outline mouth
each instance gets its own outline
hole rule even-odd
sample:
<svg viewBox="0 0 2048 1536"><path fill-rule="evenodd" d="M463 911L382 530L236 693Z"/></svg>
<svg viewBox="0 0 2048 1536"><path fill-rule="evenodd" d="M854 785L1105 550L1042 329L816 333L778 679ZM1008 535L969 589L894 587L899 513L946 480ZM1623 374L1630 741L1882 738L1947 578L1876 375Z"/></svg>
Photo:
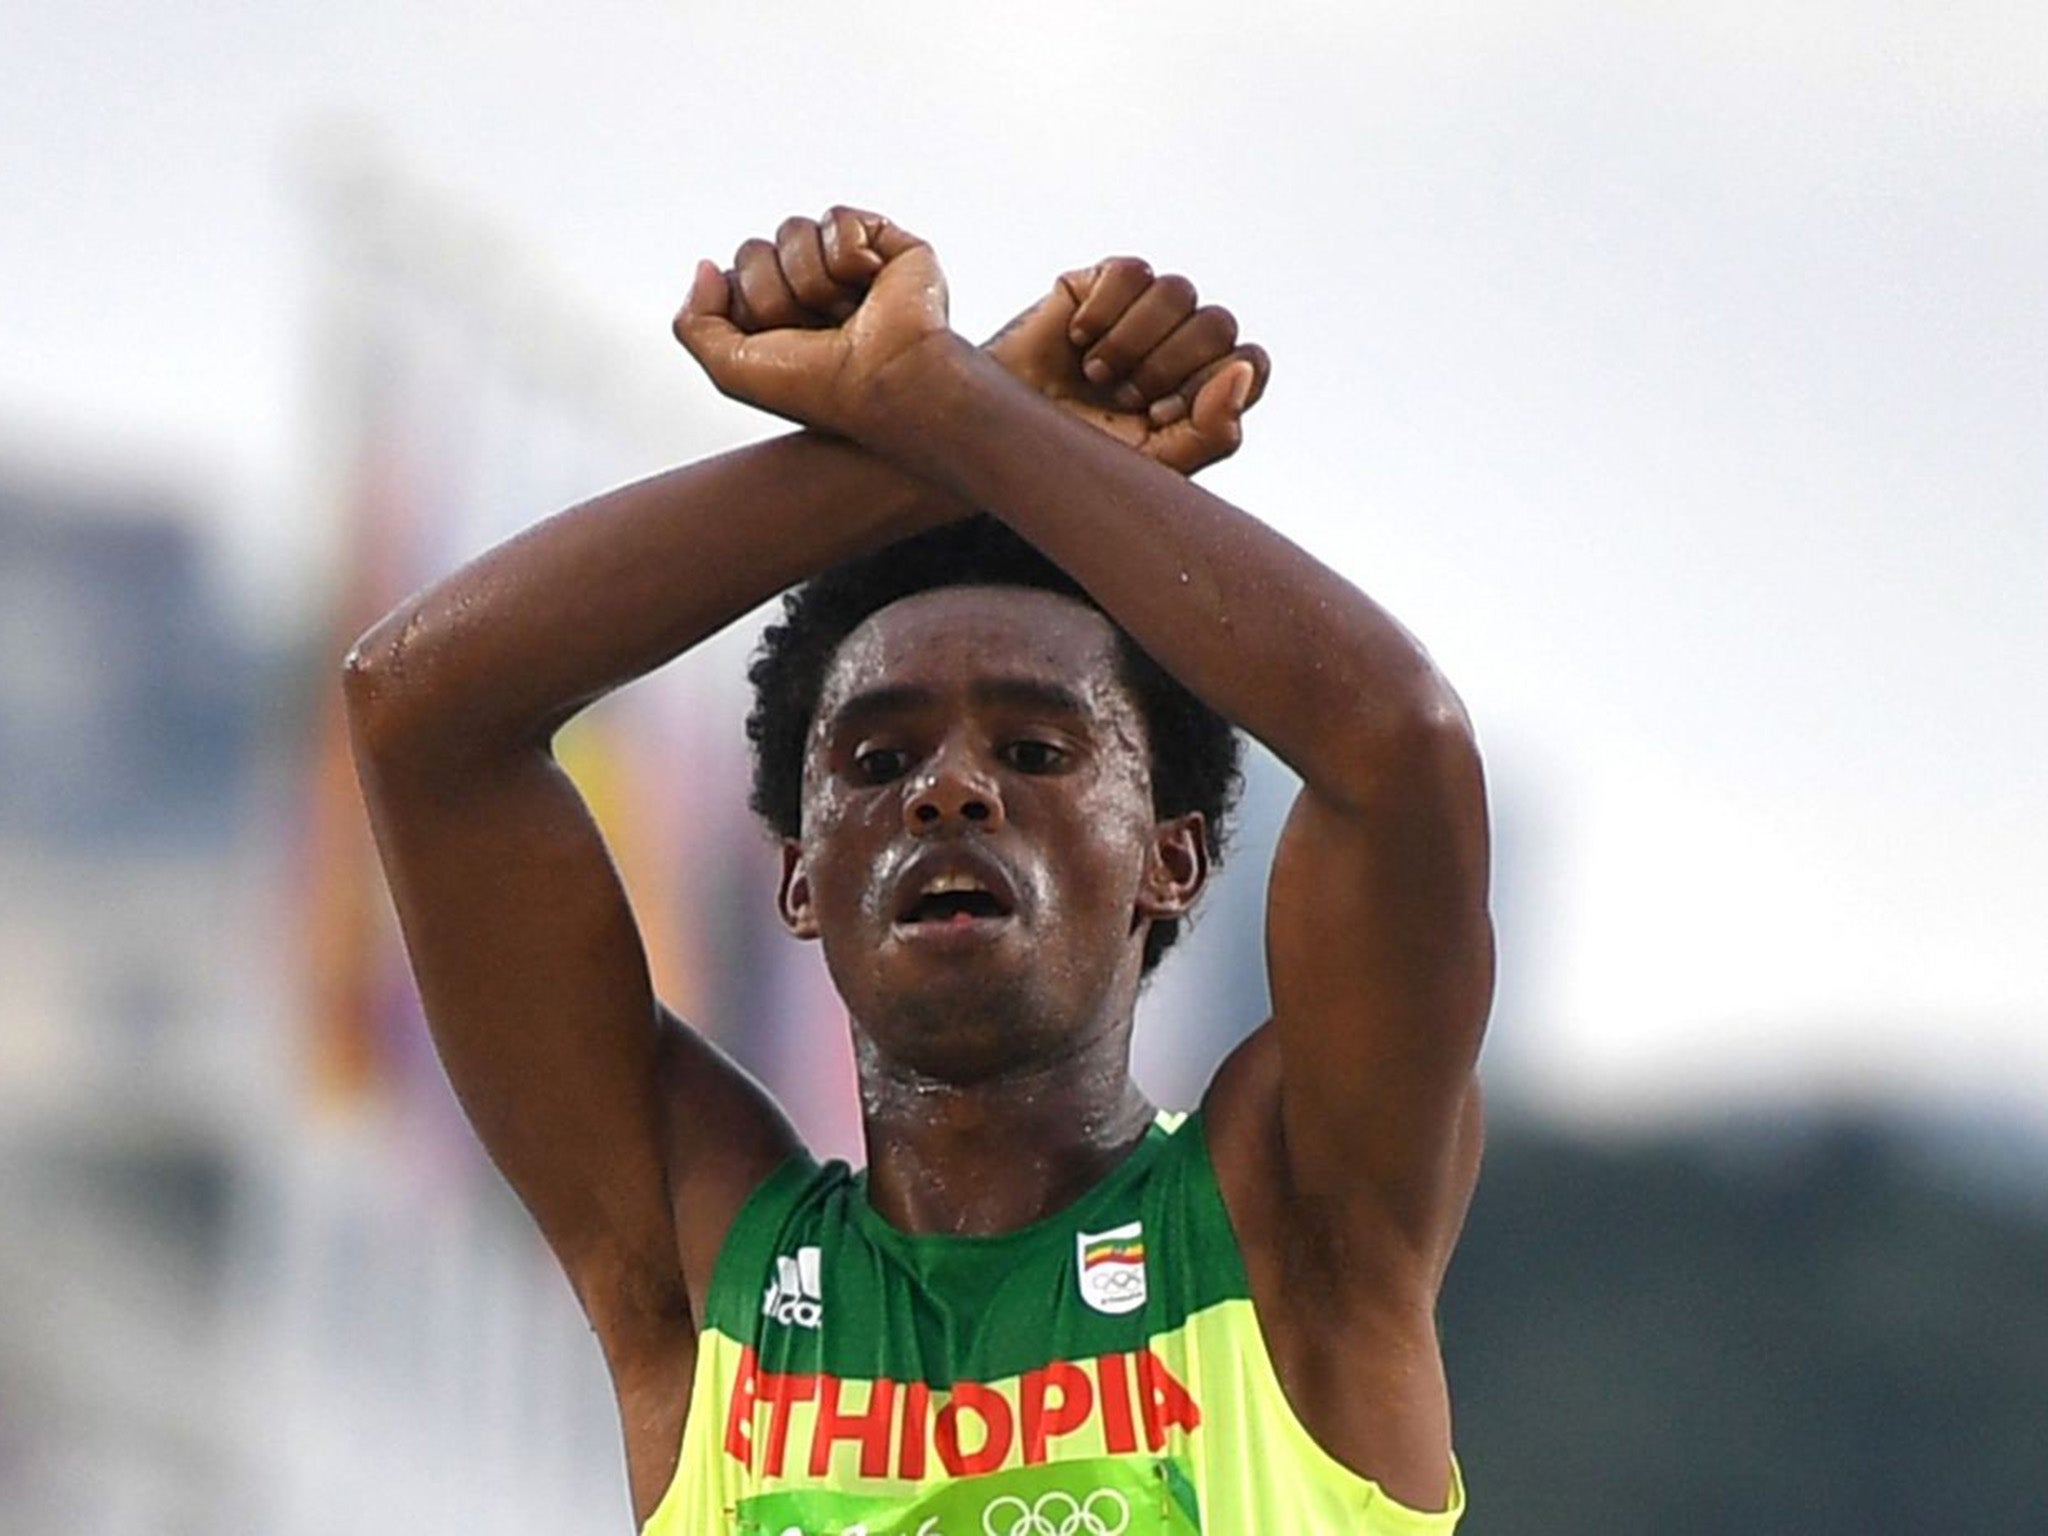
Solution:
<svg viewBox="0 0 2048 1536"><path fill-rule="evenodd" d="M1009 915L989 892L980 890L949 890L924 894L898 920L901 924L915 926L936 923L954 924Z"/></svg>
<svg viewBox="0 0 2048 1536"><path fill-rule="evenodd" d="M993 936L1009 925L1015 914L1016 903L1010 881L988 856L961 848L937 851L915 859L898 884L896 910L891 932L899 939L926 940L946 936L959 940Z"/></svg>

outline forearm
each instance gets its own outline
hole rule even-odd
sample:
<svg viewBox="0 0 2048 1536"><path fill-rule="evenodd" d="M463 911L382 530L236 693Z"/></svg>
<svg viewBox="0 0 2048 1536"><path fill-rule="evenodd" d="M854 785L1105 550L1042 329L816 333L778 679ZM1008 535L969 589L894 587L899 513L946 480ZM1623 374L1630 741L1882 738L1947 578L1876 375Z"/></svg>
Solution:
<svg viewBox="0 0 2048 1536"><path fill-rule="evenodd" d="M1458 702L1415 639L1376 603L1284 537L1207 491L1046 406L959 343L933 344L890 376L858 436L890 460L996 514L1072 574L1154 657L1207 703L1258 737L1324 796L1341 804L1368 792L1394 753L1464 724Z"/></svg>
<svg viewBox="0 0 2048 1536"><path fill-rule="evenodd" d="M952 499L849 443L801 432L661 474L578 505L517 535L396 608L360 639L346 662L350 706L371 749L428 770L449 769L546 741L577 709L692 647L777 592L839 562L960 514Z"/></svg>

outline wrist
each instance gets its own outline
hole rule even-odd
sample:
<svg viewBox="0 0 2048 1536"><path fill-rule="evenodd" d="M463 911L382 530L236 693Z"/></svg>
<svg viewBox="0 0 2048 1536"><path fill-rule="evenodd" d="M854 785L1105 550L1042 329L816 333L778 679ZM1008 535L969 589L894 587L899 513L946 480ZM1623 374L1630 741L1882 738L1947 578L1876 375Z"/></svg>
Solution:
<svg viewBox="0 0 2048 1536"><path fill-rule="evenodd" d="M931 332L903 352L869 382L846 429L849 436L874 451L901 464L904 445L921 440L929 430L935 412L953 411L972 389L981 365L1002 371L969 342L949 328Z"/></svg>
<svg viewBox="0 0 2048 1536"><path fill-rule="evenodd" d="M767 446L789 456L790 473L830 486L829 495L871 525L877 546L913 536L969 515L974 508L950 492L872 450L850 434L817 427L806 427Z"/></svg>

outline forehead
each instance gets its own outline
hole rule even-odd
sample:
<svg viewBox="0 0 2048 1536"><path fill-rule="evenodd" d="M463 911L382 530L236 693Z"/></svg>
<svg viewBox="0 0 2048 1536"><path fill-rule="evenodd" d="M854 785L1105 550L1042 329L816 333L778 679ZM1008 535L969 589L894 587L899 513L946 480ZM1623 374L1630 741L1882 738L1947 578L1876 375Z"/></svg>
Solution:
<svg viewBox="0 0 2048 1536"><path fill-rule="evenodd" d="M953 586L915 594L880 609L851 632L841 644L825 674L815 719L823 727L849 698L883 689L915 687L946 696L969 691L974 682L1007 679L1053 682L1075 693L1094 713L1121 714L1133 707L1119 672L1115 629L1099 611L1073 597L1040 589L993 586Z"/></svg>

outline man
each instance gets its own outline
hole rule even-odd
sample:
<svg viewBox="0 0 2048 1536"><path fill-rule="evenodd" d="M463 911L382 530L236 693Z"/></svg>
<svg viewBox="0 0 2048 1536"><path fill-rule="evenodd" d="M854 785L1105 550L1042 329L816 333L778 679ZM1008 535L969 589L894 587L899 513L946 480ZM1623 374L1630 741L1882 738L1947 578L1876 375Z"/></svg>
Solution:
<svg viewBox="0 0 2048 1536"><path fill-rule="evenodd" d="M358 644L346 671L361 777L438 1048L477 1133L538 1220L600 1337L620 1403L635 1512L647 1533L1443 1532L1461 1509L1433 1306L1478 1166L1477 1051L1492 988L1483 782L1465 714L1418 644L1372 602L1269 529L1183 478L1234 448L1266 361L1184 282L1122 259L1073 275L983 351L949 330L943 276L929 247L877 216L842 208L742 246L729 273L702 263L675 331L718 388L809 429L617 491L527 531L392 614ZM756 669L757 805L782 834L781 917L797 936L820 939L852 1025L869 1161L864 1175L814 1165L766 1094L653 998L631 915L594 827L548 752L553 732L584 704L688 648L775 593L819 574ZM1222 809L1159 744L1201 742L1205 709L1258 736L1303 780L1269 879L1270 1018L1223 1064L1193 1117L1158 1116L1128 1077L1129 1030L1141 978L1202 890Z"/></svg>

